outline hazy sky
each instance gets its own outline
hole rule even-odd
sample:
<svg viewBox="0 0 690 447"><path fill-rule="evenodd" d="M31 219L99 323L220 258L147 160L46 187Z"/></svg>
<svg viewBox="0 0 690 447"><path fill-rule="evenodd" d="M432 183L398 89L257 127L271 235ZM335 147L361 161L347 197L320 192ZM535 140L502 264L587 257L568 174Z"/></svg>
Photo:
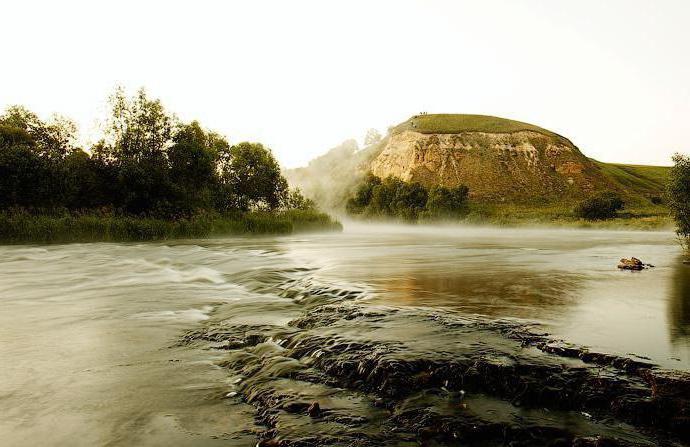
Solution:
<svg viewBox="0 0 690 447"><path fill-rule="evenodd" d="M198 1L2 1L0 89L0 107L20 102L45 117L56 111L76 119L85 138L93 137L94 117L104 111L105 98L118 83L132 90L142 85L184 120L196 119L228 136L231 142L259 140L272 148L284 166L298 166L349 137L361 138L368 127L382 130L418 112L491 114L534 123L567 136L589 156L605 161L668 164L673 151L690 152L690 0L554 1L520 0L428 1Z"/></svg>

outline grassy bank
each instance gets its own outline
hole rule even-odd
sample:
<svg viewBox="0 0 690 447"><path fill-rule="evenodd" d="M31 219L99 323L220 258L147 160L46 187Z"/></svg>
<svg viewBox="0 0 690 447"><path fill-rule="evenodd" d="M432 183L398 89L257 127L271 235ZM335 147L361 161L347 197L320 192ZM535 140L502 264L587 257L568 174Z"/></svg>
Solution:
<svg viewBox="0 0 690 447"><path fill-rule="evenodd" d="M229 235L251 235L284 234L313 231L341 231L341 224L326 214L314 211L291 210L291 211L271 213L257 212L220 216L205 216L186 219L169 220L123 216L71 215L54 216L19 213L0 213L0 243L49 243L114 241L145 241L175 239L214 237Z"/></svg>
<svg viewBox="0 0 690 447"><path fill-rule="evenodd" d="M631 206L621 211L617 218L602 220L587 220L576 217L573 213L573 207L566 205L545 205L541 206L533 205L503 204L482 204L472 203L469 207L469 212L464 221L473 224L487 224L509 226L526 226L530 225L614 229L647 230L670 230L674 228L674 223L666 207L652 205L643 205Z"/></svg>

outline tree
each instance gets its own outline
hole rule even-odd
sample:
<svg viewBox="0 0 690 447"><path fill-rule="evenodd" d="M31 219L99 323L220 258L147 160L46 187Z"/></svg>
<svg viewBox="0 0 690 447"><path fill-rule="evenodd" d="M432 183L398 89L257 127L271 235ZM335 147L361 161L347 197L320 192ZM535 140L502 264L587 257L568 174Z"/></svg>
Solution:
<svg viewBox="0 0 690 447"><path fill-rule="evenodd" d="M369 146L377 143L381 141L382 137L380 133L375 129L374 130L373 128L368 130L365 136L364 141L365 146Z"/></svg>
<svg viewBox="0 0 690 447"><path fill-rule="evenodd" d="M112 198L115 205L128 213L166 215L173 214L173 188L170 180L167 150L173 143L172 138L175 118L167 113L159 99L149 99L144 89L140 89L133 97L128 98L122 88L117 88L109 98L110 114L106 120L105 139L98 143L93 151L96 157L113 170L116 187Z"/></svg>
<svg viewBox="0 0 690 447"><path fill-rule="evenodd" d="M578 204L574 211L575 215L582 218L590 220L608 219L616 217L618 211L624 208L624 202L620 195L613 191L604 191L586 199Z"/></svg>
<svg viewBox="0 0 690 447"><path fill-rule="evenodd" d="M213 207L215 186L218 182L216 165L220 151L229 149L229 145L225 139L214 133L205 131L196 120L191 123L179 126L173 138L174 143L167 151L170 168L170 177L175 193L175 206L180 210L187 213L197 209L207 209Z"/></svg>
<svg viewBox="0 0 690 447"><path fill-rule="evenodd" d="M37 155L34 149L34 142L26 132L21 129L0 124L0 207L4 208L20 206L25 207L42 206L49 200L49 190L45 179L49 177L44 161Z"/></svg>
<svg viewBox="0 0 690 447"><path fill-rule="evenodd" d="M62 165L65 156L72 148L76 126L70 121L63 119L55 119L47 125L32 112L21 106L10 106L0 118L0 201L0 205L4 207L20 206L25 207L54 207L63 205L65 189Z"/></svg>
<svg viewBox="0 0 690 447"><path fill-rule="evenodd" d="M304 196L299 188L291 190L287 193L283 205L285 209L292 210L312 210L316 208L315 202L311 199Z"/></svg>
<svg viewBox="0 0 690 447"><path fill-rule="evenodd" d="M48 122L44 122L35 114L23 106L15 105L7 108L6 112L0 117L0 124L26 133L33 142L35 152L41 157L52 160L62 160L70 152L76 148L77 134L77 126L72 120L60 115L54 114Z"/></svg>
<svg viewBox="0 0 690 447"><path fill-rule="evenodd" d="M349 213L354 214L361 214L364 210L371 202L374 188L381 184L381 179L373 174L368 173L364 181L357 188L354 195L347 201L346 208Z"/></svg>
<svg viewBox="0 0 690 447"><path fill-rule="evenodd" d="M680 154L675 154L673 157L674 164L669 173L669 177L666 194L666 200L676 223L676 233L687 242L690 238L690 157Z"/></svg>
<svg viewBox="0 0 690 447"><path fill-rule="evenodd" d="M221 174L221 182L227 192L231 192L235 201L235 206L241 210L248 210L252 208L262 208L275 209L279 207L283 201L288 190L287 182L281 173L280 168L271 151L259 143L243 142L220 152L219 157L219 167Z"/></svg>
<svg viewBox="0 0 690 447"><path fill-rule="evenodd" d="M276 160L269 149L254 143L243 143L230 147L226 139L217 133L206 130L196 121L184 124L168 113L158 99L149 98L143 88L130 98L119 88L109 97L110 111L106 119L104 138L91 148L90 155L76 146L77 129L72 121L57 115L45 122L25 107L13 106L0 116L0 208L22 207L37 212L67 209L79 211L106 207L117 213L173 218L208 211L246 211L252 209L311 209L315 204L297 191L290 192Z"/></svg>
<svg viewBox="0 0 690 447"><path fill-rule="evenodd" d="M390 195L392 199L389 205L389 210L390 214L401 218L405 220L416 220L421 212L425 209L428 197L428 191L418 182L408 183L396 178L388 177L383 181L383 185L390 190Z"/></svg>
<svg viewBox="0 0 690 447"><path fill-rule="evenodd" d="M65 205L69 208L75 210L86 209L90 209L106 205L110 203L107 187L107 174L97 159L90 157L87 153L82 150L73 150L66 156L63 166L65 189Z"/></svg>
<svg viewBox="0 0 690 447"><path fill-rule="evenodd" d="M389 177L383 180L370 173L359 186L352 197L348 200L346 208L349 213L370 216L385 216L398 218L409 221L414 221L423 216L439 217L446 216L460 216L464 210L468 195L468 188L463 185L453 188L434 186L427 190L422 184L415 182L409 183L394 177Z"/></svg>
<svg viewBox="0 0 690 447"><path fill-rule="evenodd" d="M461 185L454 188L449 188L441 186L432 186L430 189L426 207L430 215L437 217L448 217L461 215L465 211L469 190L466 185Z"/></svg>
<svg viewBox="0 0 690 447"><path fill-rule="evenodd" d="M167 113L159 99L150 99L143 87L131 99L126 96L124 89L119 86L109 98L110 115L106 121L105 133L106 137L106 143L117 157L137 160L163 153L172 143L172 137L175 118Z"/></svg>

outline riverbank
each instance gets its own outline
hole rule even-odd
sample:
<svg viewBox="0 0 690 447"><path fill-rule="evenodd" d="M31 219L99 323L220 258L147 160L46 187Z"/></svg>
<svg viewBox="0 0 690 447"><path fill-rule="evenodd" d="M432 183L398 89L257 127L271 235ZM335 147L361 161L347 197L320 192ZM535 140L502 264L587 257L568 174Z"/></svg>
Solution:
<svg viewBox="0 0 690 447"><path fill-rule="evenodd" d="M575 216L573 212L573 205L557 204L536 205L520 204L474 203L470 202L462 216L450 218L438 218L420 217L417 222L389 217L374 216L360 217L346 216L355 221L363 222L421 224L462 224L476 226L493 226L510 228L531 227L586 228L606 230L659 231L674 231L675 223L667 208L659 205L631 206L618 213L617 217L608 219L590 220Z"/></svg>
<svg viewBox="0 0 690 447"><path fill-rule="evenodd" d="M466 217L462 219L465 223L478 224L486 224L504 226L547 226L604 229L655 230L674 230L674 222L668 209L661 205L632 205L619 212L617 218L597 220L588 220L575 216L573 212L573 205L560 204L550 205L504 204L491 204L471 203Z"/></svg>
<svg viewBox="0 0 690 447"><path fill-rule="evenodd" d="M342 231L342 225L327 214L316 211L292 210L280 212L253 212L228 215L211 215L172 220L126 216L76 215L34 215L23 213L0 213L0 243L41 243L145 241L239 235L288 234L315 231Z"/></svg>

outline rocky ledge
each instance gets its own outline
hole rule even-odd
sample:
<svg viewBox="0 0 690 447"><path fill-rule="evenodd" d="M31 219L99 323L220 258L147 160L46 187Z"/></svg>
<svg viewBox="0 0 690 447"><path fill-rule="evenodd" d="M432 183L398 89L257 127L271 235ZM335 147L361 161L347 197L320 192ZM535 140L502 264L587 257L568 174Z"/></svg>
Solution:
<svg viewBox="0 0 690 447"><path fill-rule="evenodd" d="M662 370L642 361L589 351L554 339L521 322L455 315L424 309L368 306L351 303L313 305L286 325L233 323L250 319L250 314L212 320L205 328L185 335L183 342L225 352L221 366L227 369L233 385L225 397L251 403L257 408L257 423L263 428L258 435L260 446L373 446L390 445L563 446L679 446L690 437L690 375L684 372Z"/></svg>

